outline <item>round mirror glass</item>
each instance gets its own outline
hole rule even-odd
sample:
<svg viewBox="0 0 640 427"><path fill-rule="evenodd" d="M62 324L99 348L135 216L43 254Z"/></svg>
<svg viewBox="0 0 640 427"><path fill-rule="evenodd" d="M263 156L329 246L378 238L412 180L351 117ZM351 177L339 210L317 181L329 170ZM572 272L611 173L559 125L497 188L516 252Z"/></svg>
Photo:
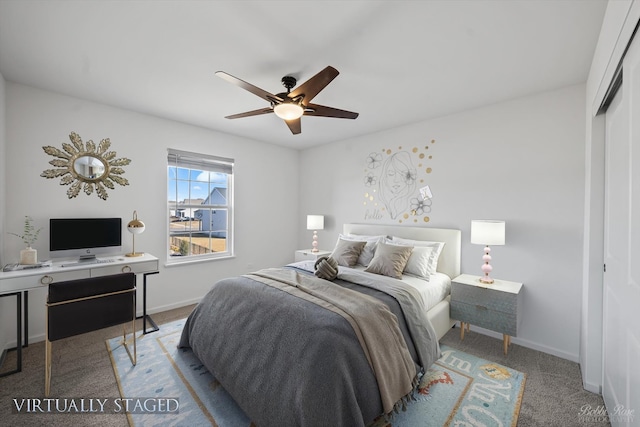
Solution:
<svg viewBox="0 0 640 427"><path fill-rule="evenodd" d="M102 159L89 155L85 155L77 158L74 162L73 167L76 173L81 177L90 180L98 179L102 177L105 172L105 165Z"/></svg>

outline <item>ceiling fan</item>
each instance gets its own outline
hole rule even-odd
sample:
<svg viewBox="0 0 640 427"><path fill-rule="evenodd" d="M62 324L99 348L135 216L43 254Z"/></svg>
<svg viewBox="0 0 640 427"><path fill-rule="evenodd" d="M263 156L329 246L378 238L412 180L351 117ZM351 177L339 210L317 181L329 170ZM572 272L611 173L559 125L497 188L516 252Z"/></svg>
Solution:
<svg viewBox="0 0 640 427"><path fill-rule="evenodd" d="M217 71L215 74L223 79L256 95L270 103L269 107L228 116L224 118L234 119L272 113L283 119L293 134L301 134L301 115L352 119L358 118L358 113L343 110L311 103L312 99L332 81L339 73L335 68L328 66L296 88L297 80L291 76L284 76L281 81L287 91L275 95L222 71Z"/></svg>

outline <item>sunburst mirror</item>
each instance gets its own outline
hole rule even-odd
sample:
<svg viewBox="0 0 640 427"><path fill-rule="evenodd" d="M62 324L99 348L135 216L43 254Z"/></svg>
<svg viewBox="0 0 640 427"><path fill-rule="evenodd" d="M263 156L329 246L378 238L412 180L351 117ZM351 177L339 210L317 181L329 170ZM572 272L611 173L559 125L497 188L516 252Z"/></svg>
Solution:
<svg viewBox="0 0 640 427"><path fill-rule="evenodd" d="M57 158L48 162L57 169L46 169L40 176L50 179L62 177L60 185L71 185L67 191L69 199L76 197L82 189L86 195L91 195L95 191L99 198L106 200L108 196L106 188L115 189L114 183L124 186L129 185L128 180L120 176L126 172L121 166L129 165L132 160L125 158L116 158L116 151L107 151L111 144L109 138L102 139L98 145L91 140L84 143L78 133L72 132L69 136L71 143L62 143L62 150L51 146L44 146L43 149L47 154Z"/></svg>

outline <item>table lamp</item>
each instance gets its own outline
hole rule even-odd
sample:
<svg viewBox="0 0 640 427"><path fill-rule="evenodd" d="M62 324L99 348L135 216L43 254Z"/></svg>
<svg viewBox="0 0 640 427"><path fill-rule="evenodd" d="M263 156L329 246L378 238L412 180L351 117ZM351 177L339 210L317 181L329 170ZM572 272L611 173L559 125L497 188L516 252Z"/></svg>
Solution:
<svg viewBox="0 0 640 427"><path fill-rule="evenodd" d="M485 245L483 259L484 263L481 268L484 274L484 276L480 278L480 283L491 284L495 280L488 275L492 271L492 267L490 264L491 258L489 245L505 245L505 221L485 220L472 220L471 227L471 243Z"/></svg>
<svg viewBox="0 0 640 427"><path fill-rule="evenodd" d="M127 225L127 229L132 235L133 241L132 252L125 255L128 257L134 257L141 256L145 253L141 252L135 252L135 234L141 234L145 229L145 224L137 218L137 211L134 210L133 214L133 218Z"/></svg>
<svg viewBox="0 0 640 427"><path fill-rule="evenodd" d="M307 215L307 230L313 230L313 234L312 251L310 252L318 252L318 243L317 230L324 230L324 215Z"/></svg>

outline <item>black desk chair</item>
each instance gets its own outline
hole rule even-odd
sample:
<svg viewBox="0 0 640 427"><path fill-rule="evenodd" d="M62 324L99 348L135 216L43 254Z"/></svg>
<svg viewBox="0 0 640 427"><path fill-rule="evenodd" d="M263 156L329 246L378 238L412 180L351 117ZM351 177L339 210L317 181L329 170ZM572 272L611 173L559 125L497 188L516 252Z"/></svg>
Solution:
<svg viewBox="0 0 640 427"><path fill-rule="evenodd" d="M119 274L50 284L47 303L45 358L45 397L49 396L50 391L52 356L52 342L61 339L116 325L123 324L123 343L131 361L135 367L137 358L135 329L136 309L136 279L134 273ZM129 348L127 340L126 322L132 322L133 350L133 356Z"/></svg>

